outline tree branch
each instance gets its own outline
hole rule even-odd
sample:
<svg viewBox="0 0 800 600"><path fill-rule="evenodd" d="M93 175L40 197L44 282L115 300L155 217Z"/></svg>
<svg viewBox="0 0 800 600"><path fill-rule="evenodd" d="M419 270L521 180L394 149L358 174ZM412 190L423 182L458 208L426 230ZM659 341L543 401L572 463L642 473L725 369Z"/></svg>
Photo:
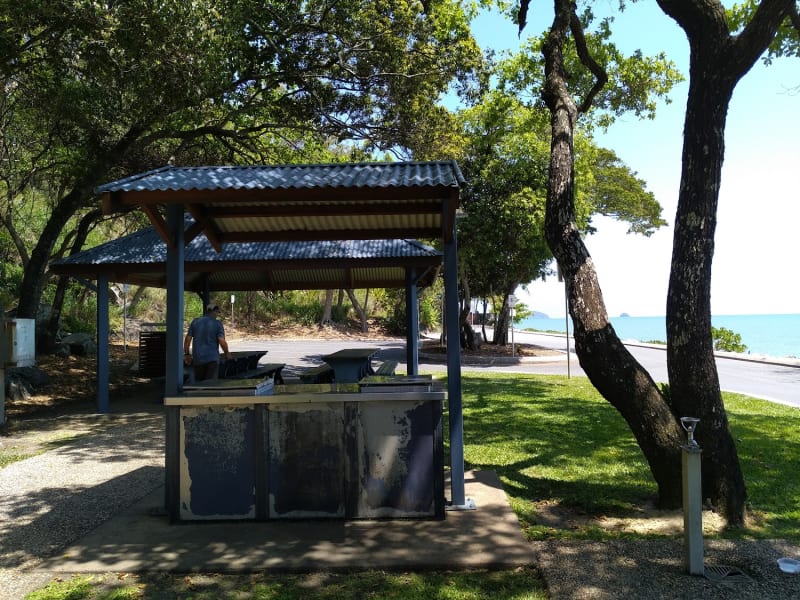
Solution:
<svg viewBox="0 0 800 600"><path fill-rule="evenodd" d="M732 48L733 52L728 56L727 65L744 75L769 46L775 37L775 33L785 19L789 18L796 29L800 23L800 19L797 15L797 8L794 0L763 0L758 6L751 20L740 34L733 39Z"/></svg>
<svg viewBox="0 0 800 600"><path fill-rule="evenodd" d="M594 76L596 80L594 84L584 100L578 107L578 113L586 113L591 107L594 99L608 81L608 75L604 68L595 61L589 52L582 25L573 6L570 18L570 30L575 40L577 53L581 62Z"/></svg>

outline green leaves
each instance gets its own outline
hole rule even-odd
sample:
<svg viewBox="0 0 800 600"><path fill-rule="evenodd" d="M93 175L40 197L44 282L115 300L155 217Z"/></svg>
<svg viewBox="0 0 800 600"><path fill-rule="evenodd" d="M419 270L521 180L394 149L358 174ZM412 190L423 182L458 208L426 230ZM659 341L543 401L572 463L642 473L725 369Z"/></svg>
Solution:
<svg viewBox="0 0 800 600"><path fill-rule="evenodd" d="M630 112L641 118L654 118L658 99L670 103L668 93L675 85L683 80L683 76L663 52L649 57L637 50L629 56L624 55L612 41L612 19L602 19L594 30L589 29L595 17L587 10L580 16L585 29L586 44L592 57L608 73L608 82L595 98L592 107L582 118L582 126L590 128L596 126L607 128L620 115ZM530 37L517 53L501 62L498 68L499 88L508 93L513 93L528 100L529 104L539 103L544 77L541 37ZM593 75L580 63L574 42L570 37L565 45L564 58L569 88L578 105L595 83Z"/></svg>

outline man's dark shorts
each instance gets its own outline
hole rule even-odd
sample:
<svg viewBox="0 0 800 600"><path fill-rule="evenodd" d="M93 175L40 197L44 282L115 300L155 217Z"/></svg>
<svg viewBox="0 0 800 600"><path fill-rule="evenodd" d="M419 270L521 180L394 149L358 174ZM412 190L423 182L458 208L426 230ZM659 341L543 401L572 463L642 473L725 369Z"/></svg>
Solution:
<svg viewBox="0 0 800 600"><path fill-rule="evenodd" d="M214 380L218 378L219 362L208 362L210 363L196 364L193 366L194 370L194 377L195 381Z"/></svg>

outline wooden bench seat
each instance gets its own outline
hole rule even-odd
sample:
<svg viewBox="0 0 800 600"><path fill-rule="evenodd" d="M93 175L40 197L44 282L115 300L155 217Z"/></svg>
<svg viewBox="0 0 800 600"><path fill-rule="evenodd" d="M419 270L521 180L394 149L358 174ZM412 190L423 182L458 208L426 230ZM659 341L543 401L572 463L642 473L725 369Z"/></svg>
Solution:
<svg viewBox="0 0 800 600"><path fill-rule="evenodd" d="M395 375L395 370L399 362L395 360L385 360L374 372L375 375L388 376Z"/></svg>
<svg viewBox="0 0 800 600"><path fill-rule="evenodd" d="M321 365L307 369L300 374L300 379L302 383L310 384L327 383L333 382L334 372L331 366L327 364L321 364Z"/></svg>

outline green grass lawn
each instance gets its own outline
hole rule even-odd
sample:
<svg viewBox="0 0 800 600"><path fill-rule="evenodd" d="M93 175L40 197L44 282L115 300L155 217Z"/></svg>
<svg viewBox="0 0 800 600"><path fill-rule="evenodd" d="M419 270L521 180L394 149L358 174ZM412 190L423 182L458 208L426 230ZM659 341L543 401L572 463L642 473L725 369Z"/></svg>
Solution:
<svg viewBox="0 0 800 600"><path fill-rule="evenodd" d="M532 539L552 536L601 539L616 535L596 528L557 531L535 524L534 501L555 501L584 514L624 514L653 500L656 490L649 469L624 420L583 377L483 374L463 373L465 460L468 469L497 471L527 535ZM547 597L534 568L511 571L392 573L374 571L346 574L269 575L259 574L243 577L202 574L189 576L162 574L80 577L56 583L32 596L28 600L168 598L236 598L283 599L384 598L460 600L487 598L523 600ZM731 394L723 395L746 480L753 523L747 529L720 534L800 541L800 410Z"/></svg>
<svg viewBox="0 0 800 600"><path fill-rule="evenodd" d="M616 410L602 398L586 379L557 376L489 375L467 373L463 376L465 457L468 469L495 470L503 481L512 504L529 536L539 538L554 533L535 524L532 503L538 500L553 500L587 514L624 514L655 499L656 488L645 460L625 422ZM800 466L800 410L735 394L724 394L724 400L748 490L751 525L743 530L727 531L723 535L800 540L800 478L796 475ZM587 530L557 532L559 536L587 536ZM588 532L593 537L603 537L603 531Z"/></svg>

